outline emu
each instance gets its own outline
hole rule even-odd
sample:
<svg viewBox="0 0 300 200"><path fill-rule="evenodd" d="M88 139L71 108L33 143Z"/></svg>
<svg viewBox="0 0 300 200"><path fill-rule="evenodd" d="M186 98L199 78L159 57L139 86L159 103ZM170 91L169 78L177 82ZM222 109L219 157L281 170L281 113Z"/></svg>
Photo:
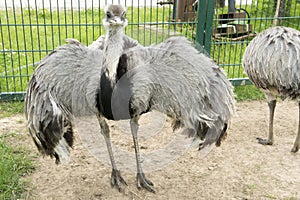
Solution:
<svg viewBox="0 0 300 200"><path fill-rule="evenodd" d="M44 155L48 155L56 158L56 164L69 161L69 149L73 144L73 139L74 115L82 115L88 113L99 115L99 111L97 108L97 95L100 88L100 74L102 62L103 36L88 47L84 46L77 39L67 39L68 44L63 45L57 48L40 61L39 65L35 70L29 83L25 99L25 116L27 120L29 132L39 151ZM124 49L139 45L137 42L124 36Z"/></svg>
<svg viewBox="0 0 300 200"><path fill-rule="evenodd" d="M231 85L224 73L212 60L205 55L199 53L185 37L173 37L160 44L147 47L137 46L125 51L122 50L124 43L122 39L124 34L124 30L127 25L126 12L125 8L120 5L110 5L105 8L105 15L103 22L106 32L105 40L104 44L99 95L97 105L101 113L98 118L103 134L106 140L112 166L112 185L121 190L121 183L126 183L122 177L115 163L111 147L110 140L109 131L106 119L114 120L129 119L132 133L136 157L137 173L137 187L146 189L151 192L155 192L152 182L147 179L142 169L138 143L138 122L141 115L152 110L157 110L166 114L173 119L173 129L182 128L192 137L198 138L204 141L199 144L199 149L205 148L213 144L220 145L222 139L224 139L228 129L231 117L234 112L234 96Z"/></svg>
<svg viewBox="0 0 300 200"><path fill-rule="evenodd" d="M280 96L283 99L287 98L296 99L300 97L300 75L299 77L300 69L300 32L292 28L276 26L278 27L273 27L266 30L257 35L249 44L246 49L244 54L242 63L243 63L244 70L256 87L260 88L266 94L269 110L269 134L267 139L257 138L259 143L265 145L272 145L274 141L273 134L273 129L274 113L276 105L276 97ZM296 152L300 149L300 103L299 101L299 123L297 136L291 151Z"/></svg>

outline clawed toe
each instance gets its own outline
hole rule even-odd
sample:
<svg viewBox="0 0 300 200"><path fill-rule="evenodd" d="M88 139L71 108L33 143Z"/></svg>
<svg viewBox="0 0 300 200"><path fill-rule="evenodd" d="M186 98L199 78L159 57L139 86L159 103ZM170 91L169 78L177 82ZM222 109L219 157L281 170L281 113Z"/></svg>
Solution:
<svg viewBox="0 0 300 200"><path fill-rule="evenodd" d="M155 189L154 191L153 186L154 186L152 182L145 177L144 173L138 173L137 176L137 185L138 189L140 189L144 188L151 192L155 193Z"/></svg>
<svg viewBox="0 0 300 200"><path fill-rule="evenodd" d="M121 175L119 170L113 169L112 172L111 179L111 183L112 187L116 186L119 191L120 192L124 191L123 190L121 186L121 183L125 184L127 187L127 183L126 182Z"/></svg>
<svg viewBox="0 0 300 200"><path fill-rule="evenodd" d="M256 138L258 141L258 143L265 145L272 145L273 143L273 141L268 140L270 139Z"/></svg>
<svg viewBox="0 0 300 200"><path fill-rule="evenodd" d="M293 147L291 151L291 152L295 153L299 150L299 146L297 145Z"/></svg>

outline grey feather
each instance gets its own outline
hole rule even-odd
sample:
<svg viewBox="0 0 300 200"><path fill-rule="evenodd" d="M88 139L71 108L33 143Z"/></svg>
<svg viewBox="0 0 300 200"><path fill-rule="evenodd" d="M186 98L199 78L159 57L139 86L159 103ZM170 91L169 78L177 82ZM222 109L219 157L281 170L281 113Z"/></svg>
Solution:
<svg viewBox="0 0 300 200"><path fill-rule="evenodd" d="M299 97L300 91L300 40L300 32L294 29L286 27L273 27L264 31L257 36L250 42L245 51L243 58L243 66L251 81L259 88L267 90L275 95L280 94L283 98L289 97L293 99Z"/></svg>
<svg viewBox="0 0 300 200"><path fill-rule="evenodd" d="M96 96L99 85L102 52L99 50L92 50L78 43L71 43L71 44L60 46L43 59L35 71L32 78L29 83L25 103L25 114L28 121L28 127L32 137L39 150L44 154L56 157L56 161L66 160L69 154L68 147L72 146L73 142L73 124L72 119L74 115L86 113L88 111L93 113L97 112L96 103ZM56 151L55 148L61 149Z"/></svg>
<svg viewBox="0 0 300 200"><path fill-rule="evenodd" d="M131 96L130 105L135 111L130 115L139 115L147 111L147 109L155 109L170 115L174 120L174 125L180 122L181 126L194 132L194 136L198 136L197 131L203 127L198 125L204 123L209 127L206 137L206 144L210 144L218 141L223 131L224 124L229 124L232 115L234 111L234 95L232 91L232 87L222 70L209 58L205 55L198 52L186 38L182 37L173 37L158 45L154 45L149 47L136 47L124 52L127 57L127 71L126 76L122 77L114 91L112 102L116 104L111 107L116 108L113 114L116 118L127 111L120 112L120 108L126 108L126 106L116 106L122 104L122 91L131 91ZM124 87L128 85L127 89ZM213 131L209 130L216 129Z"/></svg>
<svg viewBox="0 0 300 200"><path fill-rule="evenodd" d="M269 138L266 140L258 138L260 143L265 144L273 144L273 125L274 111L276 104L276 97L280 95L283 99L288 98L295 99L300 97L300 32L292 28L276 26L278 27L273 27L266 30L257 35L249 44L246 49L243 58L243 64L244 70L248 75L251 81L266 94L270 110L269 133ZM295 152L300 148L300 128L298 128L298 133L292 151Z"/></svg>
<svg viewBox="0 0 300 200"><path fill-rule="evenodd" d="M103 50L103 61L101 73L100 90L100 110L104 117L115 120L126 119L130 119L130 125L135 149L137 169L137 184L138 188L144 188L151 192L156 192L153 188L153 183L146 178L142 169L138 141L138 121L141 115L152 110L157 110L166 114L173 119L173 129L181 127L188 135L198 139L204 140L199 146L202 156L207 154L212 148L212 144L220 145L221 140L225 138L232 114L234 113L234 96L231 84L227 79L224 73L212 60L202 53L198 52L186 38L182 37L173 37L160 44L148 47L136 46L124 52L124 29L128 23L125 17L126 10L120 5L112 5L107 8L114 8L117 12L112 12L105 9L106 16L103 20L103 24L106 30L106 39ZM111 150L109 136L109 132L106 128L104 135L105 135L113 169L112 176L112 183L121 182L123 179L119 173L115 173L116 165ZM121 190L120 184L116 183L117 187ZM104 121L101 115L100 120Z"/></svg>
<svg viewBox="0 0 300 200"><path fill-rule="evenodd" d="M78 116L96 114L100 113L97 107L97 96L99 92L100 84L100 75L102 63L102 55L103 43L101 42L103 37L101 37L91 46L87 47L83 45L76 39L67 39L68 44L63 45L57 48L43 59L39 63L29 83L26 95L25 106L25 113L28 124L29 131L35 143L42 154L53 156L56 158L56 162L58 163L64 160L68 161L69 149L73 143L73 117ZM136 41L126 37L124 37L125 44L124 48L130 48L138 44Z"/></svg>

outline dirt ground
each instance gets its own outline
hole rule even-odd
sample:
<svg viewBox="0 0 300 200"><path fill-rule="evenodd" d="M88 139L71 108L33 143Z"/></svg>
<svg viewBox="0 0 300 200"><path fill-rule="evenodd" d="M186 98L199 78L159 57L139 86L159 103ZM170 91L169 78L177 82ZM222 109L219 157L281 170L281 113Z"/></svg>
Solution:
<svg viewBox="0 0 300 200"><path fill-rule="evenodd" d="M90 134L97 131L97 124L80 124L74 147L71 153L70 163L56 166L53 160L38 155L37 150L28 134L23 116L21 115L0 119L0 133L14 133L19 135L18 140L12 139L13 145L21 145L30 150L37 167L36 171L31 175L24 177L28 182L28 190L22 197L26 199L158 199L300 199L300 152L294 154L290 152L296 135L298 120L298 107L296 102L292 101L277 102L274 131L275 144L271 146L263 146L257 143L256 137L267 137L268 121L268 108L266 102L262 101L237 102L237 112L233 119L228 136L221 146L212 150L207 156L203 157L196 148L190 148L185 144L174 138L176 134L172 134L168 121L160 115L157 119L152 116L142 119L140 142L144 170L147 176L154 184L156 194L136 189L135 164L133 153L133 145L130 134L119 134L129 127L124 123L116 123L110 122L114 150L124 152L119 154L115 152L122 175L127 182L128 186L123 186L124 192L120 193L110 185L111 170L108 161L108 154L105 146L101 140L99 134ZM158 127L163 127L160 131L146 125L150 117L156 123L166 122ZM144 126L151 130L149 136L141 134Z"/></svg>

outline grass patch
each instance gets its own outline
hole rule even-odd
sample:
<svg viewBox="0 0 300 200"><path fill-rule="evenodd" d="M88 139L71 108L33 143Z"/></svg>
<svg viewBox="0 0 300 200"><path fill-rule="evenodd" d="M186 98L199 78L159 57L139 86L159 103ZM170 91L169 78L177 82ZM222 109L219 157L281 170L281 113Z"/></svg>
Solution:
<svg viewBox="0 0 300 200"><path fill-rule="evenodd" d="M238 101L249 100L261 100L265 99L265 96L263 92L262 92L253 85L246 85L242 86L235 86L234 88L234 92L236 96L236 100Z"/></svg>
<svg viewBox="0 0 300 200"><path fill-rule="evenodd" d="M34 70L37 63L48 53L60 45L65 43L66 38L75 38L87 45L105 33L102 24L102 19L104 14L102 8L84 9L73 10L67 9L44 9L24 8L20 9L14 9L0 10L0 92L21 92L26 91L29 79ZM126 29L126 34L131 37L139 41L142 45L147 45L163 41L175 32L194 40L196 32L196 23L174 25L170 20L173 11L172 6L158 6L154 3L152 7L127 7L127 16L129 23ZM240 78L245 77L241 63L242 58L245 48L252 38L248 38L244 41L233 41L229 38L225 38L221 41L212 40L211 49L211 56L217 63L221 67L225 69L229 78ZM254 32L257 33L271 26L274 14L275 1L269 0L253 0L251 5L240 5L237 1L237 8L241 7L245 9L249 12ZM300 5L299 0L291 0L291 4L286 15L288 18L281 20L282 25L293 27L299 30ZM252 89L245 88L241 95L241 89L236 89L238 98L244 100L248 95L250 99L260 99L261 95L254 90L254 94L248 94ZM228 12L228 7L216 9L212 26L214 29L218 24L217 18L219 14Z"/></svg>
<svg viewBox="0 0 300 200"><path fill-rule="evenodd" d="M0 195L0 199L20 199L21 195L25 190L26 182L20 179L24 176L31 173L34 169L32 162L29 159L25 150L20 148L14 148L9 145L5 140L6 135L0 137Z"/></svg>
<svg viewBox="0 0 300 200"><path fill-rule="evenodd" d="M24 113L24 102L18 101L14 102L0 102L0 118L8 117L15 114L19 114Z"/></svg>

